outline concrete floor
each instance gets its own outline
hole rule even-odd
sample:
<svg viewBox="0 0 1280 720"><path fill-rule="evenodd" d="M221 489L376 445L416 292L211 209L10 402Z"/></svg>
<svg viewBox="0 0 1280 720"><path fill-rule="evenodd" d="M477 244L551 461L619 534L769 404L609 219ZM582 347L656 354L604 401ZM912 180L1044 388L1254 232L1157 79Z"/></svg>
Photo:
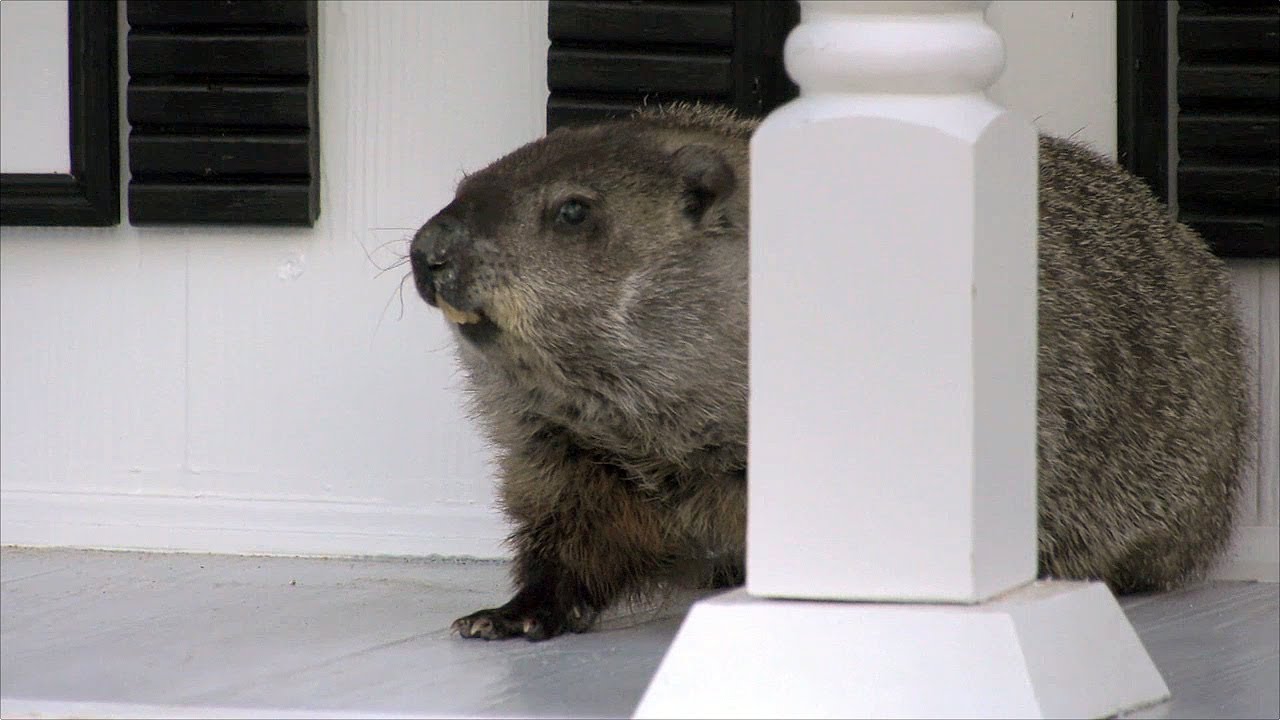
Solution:
<svg viewBox="0 0 1280 720"><path fill-rule="evenodd" d="M0 553L0 716L21 717L624 717L631 713L694 595L686 595L659 606L612 613L597 631L541 643L463 641L448 634L454 617L507 599L506 569L502 564L438 561L305 559L123 553L4 548ZM1280 718L1280 595L1275 584L1217 583L1163 595L1125 598L1122 603L1173 692L1173 700L1133 716L1148 718Z"/></svg>

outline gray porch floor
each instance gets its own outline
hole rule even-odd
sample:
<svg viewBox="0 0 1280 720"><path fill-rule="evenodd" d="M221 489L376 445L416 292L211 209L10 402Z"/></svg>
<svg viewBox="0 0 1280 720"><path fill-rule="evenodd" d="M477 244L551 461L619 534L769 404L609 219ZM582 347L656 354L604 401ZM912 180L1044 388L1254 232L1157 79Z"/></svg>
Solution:
<svg viewBox="0 0 1280 720"><path fill-rule="evenodd" d="M626 717L631 713L676 630L690 595L658 607L611 614L597 631L542 643L461 641L447 630L454 617L507 599L506 567L498 563L372 559L315 559L156 554L6 548L0 551L0 710L3 717L325 717L393 716L482 717ZM1280 718L1280 593L1275 583L1214 583L1163 595L1122 598L1123 605L1173 692L1173 700L1133 716L1153 718Z"/></svg>

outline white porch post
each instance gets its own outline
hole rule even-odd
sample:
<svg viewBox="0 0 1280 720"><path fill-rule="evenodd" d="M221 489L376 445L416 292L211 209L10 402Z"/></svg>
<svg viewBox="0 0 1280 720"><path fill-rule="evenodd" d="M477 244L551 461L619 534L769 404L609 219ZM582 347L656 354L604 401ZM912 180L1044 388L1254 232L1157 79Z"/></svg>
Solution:
<svg viewBox="0 0 1280 720"><path fill-rule="evenodd" d="M1101 716L1162 699L1168 690L1109 591L1102 584L1036 582L1036 136L1029 124L988 100L983 93L1004 68L1003 42L982 16L988 1L801 1L802 21L786 42L785 63L802 97L768 116L751 145L751 386L747 587L697 604L688 616L638 709L638 717Z"/></svg>
<svg viewBox="0 0 1280 720"><path fill-rule="evenodd" d="M978 601L1035 579L1035 511L1036 135L1029 125L982 95L1003 69L1003 41L982 18L983 2L872 2L803 2L804 21L787 40L786 64L804 96L766 119L752 143L750 500L748 590L759 596L888 600Z"/></svg>

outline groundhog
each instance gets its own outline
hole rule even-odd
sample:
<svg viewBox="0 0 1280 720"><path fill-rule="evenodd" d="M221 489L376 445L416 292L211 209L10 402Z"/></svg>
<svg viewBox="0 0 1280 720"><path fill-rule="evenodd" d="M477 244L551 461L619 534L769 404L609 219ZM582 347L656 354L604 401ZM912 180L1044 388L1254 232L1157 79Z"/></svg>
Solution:
<svg viewBox="0 0 1280 720"><path fill-rule="evenodd" d="M748 293L748 140L757 124L721 107L678 105L646 110L626 119L555 131L461 180L454 200L415 233L409 253L417 290L453 327L475 415L497 450L501 506L511 521L515 594L507 604L461 617L452 628L465 638L544 638L589 629L598 613L616 602L674 586L723 587L743 582L746 490ZM1166 589L1202 574L1227 539L1249 425L1240 336L1223 265L1191 230L1176 222L1140 181L1080 145L1044 136L1040 142L1038 427L1039 563L1042 576L1103 580L1118 592Z"/></svg>

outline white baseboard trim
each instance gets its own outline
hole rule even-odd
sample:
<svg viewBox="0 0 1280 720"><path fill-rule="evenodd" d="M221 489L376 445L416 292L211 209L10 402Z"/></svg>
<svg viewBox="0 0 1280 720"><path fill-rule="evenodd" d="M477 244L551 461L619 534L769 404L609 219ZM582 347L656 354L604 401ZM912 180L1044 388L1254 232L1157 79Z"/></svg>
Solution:
<svg viewBox="0 0 1280 720"><path fill-rule="evenodd" d="M427 509L409 508L378 502L337 502L328 500L257 497L223 497L91 492L58 492L0 489L0 544L20 546L298 556L377 556L509 558L509 551L501 544L509 529L498 513L473 505L434 506ZM1219 580L1280 581L1280 528L1273 526L1248 526L1237 528L1232 545L1210 577Z"/></svg>
<svg viewBox="0 0 1280 720"><path fill-rule="evenodd" d="M116 718L159 718L184 719L222 718L231 719L277 718L282 720L296 718L350 718L354 720L411 717L407 715L379 715L362 713L314 712L291 709L265 708L244 708L114 703L108 702L80 702L17 698L2 698L0 702L0 716L7 718Z"/></svg>
<svg viewBox="0 0 1280 720"><path fill-rule="evenodd" d="M56 492L0 489L0 544L21 546L299 556L425 556L503 558L510 556L501 542L509 530L500 515L486 508L468 505L408 508L380 502L335 502L330 500L158 495L99 492Z"/></svg>
<svg viewBox="0 0 1280 720"><path fill-rule="evenodd" d="M455 716L424 714L393 714L324 710L285 709L265 707L259 708L184 705L162 705L77 701L65 701L19 698L2 698L0 702L0 718L95 718L136 719L167 718L174 720L218 719L259 720L264 718L310 720L381 720L395 718L447 718Z"/></svg>
<svg viewBox="0 0 1280 720"><path fill-rule="evenodd" d="M1239 580L1273 582L1280 582L1280 526L1243 526L1236 529L1231 546L1210 576L1213 580Z"/></svg>

